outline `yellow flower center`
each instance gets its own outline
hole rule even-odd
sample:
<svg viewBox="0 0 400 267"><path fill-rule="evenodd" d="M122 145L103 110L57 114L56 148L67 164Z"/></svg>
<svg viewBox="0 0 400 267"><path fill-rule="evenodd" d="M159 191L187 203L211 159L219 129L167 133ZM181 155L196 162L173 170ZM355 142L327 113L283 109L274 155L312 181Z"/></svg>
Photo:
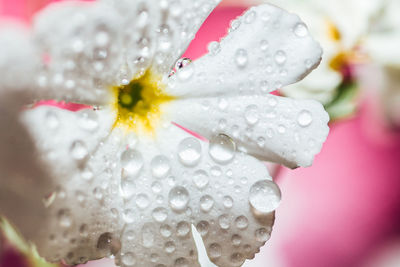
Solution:
<svg viewBox="0 0 400 267"><path fill-rule="evenodd" d="M160 76L154 74L150 71L147 71L144 75L137 79L132 80L129 84L125 85L117 86L113 88L115 95L115 108L118 115L114 127L119 127L137 133L148 133L153 134L157 124L159 124L161 117L160 104L164 103L173 99L174 98L163 93L165 86L162 82Z"/></svg>

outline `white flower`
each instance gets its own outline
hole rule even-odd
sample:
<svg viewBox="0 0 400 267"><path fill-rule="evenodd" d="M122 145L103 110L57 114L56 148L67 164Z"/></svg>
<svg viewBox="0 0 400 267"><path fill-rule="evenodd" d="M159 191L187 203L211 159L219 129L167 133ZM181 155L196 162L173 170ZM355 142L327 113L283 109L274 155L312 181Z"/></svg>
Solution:
<svg viewBox="0 0 400 267"><path fill-rule="evenodd" d="M49 6L36 17L33 28L29 33L9 27L0 34L0 70L2 74L0 90L0 209L37 248L41 255L52 261L64 259L69 265L114 254L119 266L198 266L196 248L191 235L191 225L195 226L203 238L209 257L219 266L240 266L245 259L250 259L269 238L274 219L274 210L280 202L280 192L261 160L266 160L292 167L309 166L328 134L328 116L319 103L310 100L294 100L267 94L275 89L296 82L308 74L320 62L321 50L298 17L271 5L264 5L251 9L233 22L226 38L209 45L209 53L191 64L179 64L177 73L168 77L172 66L184 51L203 21L219 2L214 0L187 1L131 1L114 0L88 3L66 2ZM48 106L19 110L22 104L29 103L30 99L54 99L89 104L96 108L73 112ZM206 138L196 138L186 129L197 133Z"/></svg>
<svg viewBox="0 0 400 267"><path fill-rule="evenodd" d="M326 105L337 99L340 95L341 86L345 83L350 84L355 82L356 78L352 72L350 66L363 60L359 52L359 47L363 39L369 31L371 21L378 12L382 1L376 0L369 1L357 0L343 0L331 1L305 0L301 1L287 0L277 0L272 1L300 15L310 27L310 31L321 44L324 50L324 55L319 68L305 79L301 82L296 84L282 89L285 95L297 98L307 98L315 99ZM348 107L351 112L352 108Z"/></svg>

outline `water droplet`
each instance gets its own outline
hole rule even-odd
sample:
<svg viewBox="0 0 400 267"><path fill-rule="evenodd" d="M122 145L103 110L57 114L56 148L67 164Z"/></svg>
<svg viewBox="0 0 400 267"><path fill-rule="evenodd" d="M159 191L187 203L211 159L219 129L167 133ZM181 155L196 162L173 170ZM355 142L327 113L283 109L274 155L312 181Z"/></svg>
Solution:
<svg viewBox="0 0 400 267"><path fill-rule="evenodd" d="M167 238L171 236L172 232L170 226L166 225L162 225L160 228L160 231L161 235Z"/></svg>
<svg viewBox="0 0 400 267"><path fill-rule="evenodd" d="M244 229L248 227L248 223L249 223L247 218L244 216L240 216L235 219L236 228L237 227L239 229Z"/></svg>
<svg viewBox="0 0 400 267"><path fill-rule="evenodd" d="M131 252L126 252L121 255L121 260L122 264L124 264L126 266L134 266L136 262L136 260L135 255Z"/></svg>
<svg viewBox="0 0 400 267"><path fill-rule="evenodd" d="M196 165L200 161L201 155L201 146L200 142L196 139L192 137L188 137L181 141L178 147L178 153L179 159L182 164L186 166L190 166L191 167Z"/></svg>
<svg viewBox="0 0 400 267"><path fill-rule="evenodd" d="M150 203L148 196L145 194L138 194L136 198L136 205L137 205L139 209L144 209L148 207Z"/></svg>
<svg viewBox="0 0 400 267"><path fill-rule="evenodd" d="M207 235L209 230L209 224L208 222L203 220L204 221L200 221L197 225L196 228L200 235L203 236Z"/></svg>
<svg viewBox="0 0 400 267"><path fill-rule="evenodd" d="M121 154L122 175L123 178L128 178L126 177L132 178L137 177L140 172L143 166L143 159L141 154L137 151L130 149L128 149Z"/></svg>
<svg viewBox="0 0 400 267"><path fill-rule="evenodd" d="M280 134L284 134L286 131L286 127L283 125L279 125L278 127L278 131Z"/></svg>
<svg viewBox="0 0 400 267"><path fill-rule="evenodd" d="M232 244L235 246L239 246L241 243L241 236L236 234L234 234L231 239Z"/></svg>
<svg viewBox="0 0 400 267"><path fill-rule="evenodd" d="M260 228L255 231L255 237L258 242L266 242L270 237L270 233L264 228Z"/></svg>
<svg viewBox="0 0 400 267"><path fill-rule="evenodd" d="M185 67L178 70L177 73L178 78L182 81L187 81L193 76L194 72L194 65L192 64L190 64Z"/></svg>
<svg viewBox="0 0 400 267"><path fill-rule="evenodd" d="M307 26L303 23L300 23L296 24L293 30L296 36L300 37L304 37L308 35L308 30Z"/></svg>
<svg viewBox="0 0 400 267"><path fill-rule="evenodd" d="M223 199L223 203L224 207L228 209L232 208L233 204L233 200L232 197L229 196L225 196Z"/></svg>
<svg viewBox="0 0 400 267"><path fill-rule="evenodd" d="M85 166L87 167L83 169L81 173L81 177L87 181L90 181L93 177L94 176L93 173L92 169L88 166Z"/></svg>
<svg viewBox="0 0 400 267"><path fill-rule="evenodd" d="M186 208L189 201L189 193L184 187L180 186L176 186L170 190L168 197L169 197L169 203L172 209L179 212L183 211Z"/></svg>
<svg viewBox="0 0 400 267"><path fill-rule="evenodd" d="M161 183L160 183L156 181L156 182L153 183L151 187L153 192L156 193L160 193L162 189L162 187Z"/></svg>
<svg viewBox="0 0 400 267"><path fill-rule="evenodd" d="M174 252L176 248L174 243L173 241L169 241L165 243L164 247L166 252L168 253L172 253Z"/></svg>
<svg viewBox="0 0 400 267"><path fill-rule="evenodd" d="M170 166L169 159L166 157L162 155L160 155L155 157L154 157L152 161L151 162L151 167L153 176L157 178L162 178L168 175L169 172L171 168Z"/></svg>
<svg viewBox="0 0 400 267"><path fill-rule="evenodd" d="M279 206L281 199L281 193L279 188L273 181L267 180L260 180L251 186L249 194L249 201L255 212L263 214L271 212L275 210Z"/></svg>
<svg viewBox="0 0 400 267"><path fill-rule="evenodd" d="M45 116L45 124L48 129L52 130L57 129L60 123L58 116L52 111L48 111Z"/></svg>
<svg viewBox="0 0 400 267"><path fill-rule="evenodd" d="M287 56L286 58L286 53L284 51L280 50L276 52L274 58L276 63L280 65L282 65L286 62Z"/></svg>
<svg viewBox="0 0 400 267"><path fill-rule="evenodd" d="M182 221L177 224L177 235L181 237L188 235L190 231L190 224L184 221Z"/></svg>
<svg viewBox="0 0 400 267"><path fill-rule="evenodd" d="M82 141L74 141L71 146L70 151L73 158L74 159L78 161L81 161L85 159L88 155L88 151L85 145Z"/></svg>
<svg viewBox="0 0 400 267"><path fill-rule="evenodd" d="M168 213L166 209L161 207L157 207L159 208L155 208L152 213L152 217L158 222L163 222L167 219Z"/></svg>
<svg viewBox="0 0 400 267"><path fill-rule="evenodd" d="M82 224L79 229L80 235L83 237L87 237L88 235L89 229L88 225L84 224Z"/></svg>
<svg viewBox="0 0 400 267"><path fill-rule="evenodd" d="M208 43L208 48L209 54L213 55L217 55L221 50L220 43L215 41Z"/></svg>
<svg viewBox="0 0 400 267"><path fill-rule="evenodd" d="M123 214L123 218L126 223L130 223L134 222L135 211L134 213L134 211L130 209L125 209L127 210L124 210Z"/></svg>
<svg viewBox="0 0 400 267"><path fill-rule="evenodd" d="M154 234L152 230L152 225L148 224L147 224L143 226L142 231L142 243L144 247L149 248L153 246L154 242Z"/></svg>
<svg viewBox="0 0 400 267"><path fill-rule="evenodd" d="M233 253L231 256L230 260L233 266L233 267L237 267L242 265L244 261L245 260L243 255L240 253Z"/></svg>
<svg viewBox="0 0 400 267"><path fill-rule="evenodd" d="M98 117L97 113L93 110L89 109L85 109L87 110L80 111L78 117L79 115L78 125L83 129L89 131L94 131L98 128L99 124L98 121Z"/></svg>
<svg viewBox="0 0 400 267"><path fill-rule="evenodd" d="M221 229L225 229L225 230L230 228L230 220L228 215L224 214L220 216L219 216L218 220L219 226L220 224Z"/></svg>
<svg viewBox="0 0 400 267"><path fill-rule="evenodd" d="M175 67L177 70L181 69L187 66L192 63L192 60L189 58L182 58L180 59L176 62Z"/></svg>
<svg viewBox="0 0 400 267"><path fill-rule="evenodd" d="M209 247L208 254L211 259L216 259L220 257L221 257L222 253L222 249L220 245L216 243L212 243Z"/></svg>
<svg viewBox="0 0 400 267"><path fill-rule="evenodd" d="M260 47L262 51L266 51L267 50L269 46L269 42L266 40L261 40L260 43Z"/></svg>
<svg viewBox="0 0 400 267"><path fill-rule="evenodd" d="M245 118L247 123L251 125L256 125L259 120L259 114L258 107L255 105L249 105L245 110Z"/></svg>
<svg viewBox="0 0 400 267"><path fill-rule="evenodd" d="M189 261L185 258L182 257L177 259L176 260L174 264L176 264L173 266L178 267L189 267Z"/></svg>
<svg viewBox="0 0 400 267"><path fill-rule="evenodd" d="M203 170L199 170L195 172L193 176L193 181L197 188L199 189L203 189L208 185L209 181L209 177L207 173Z"/></svg>
<svg viewBox="0 0 400 267"><path fill-rule="evenodd" d="M72 220L71 213L69 209L60 209L57 215L59 223L60 226L65 228L69 228L72 224Z"/></svg>
<svg viewBox="0 0 400 267"><path fill-rule="evenodd" d="M242 49L238 49L236 52L235 57L235 61L236 65L240 68L243 68L247 65L248 61L248 54L246 50Z"/></svg>
<svg viewBox="0 0 400 267"><path fill-rule="evenodd" d="M108 232L107 232L100 235L97 242L97 249L108 251L112 254L115 255L120 249L121 248L121 244L119 240L118 239L114 238L112 234Z"/></svg>
<svg viewBox="0 0 400 267"><path fill-rule="evenodd" d="M302 110L299 114L297 118L297 121L300 126L305 127L309 126L312 123L313 119L311 113L307 110Z"/></svg>
<svg viewBox="0 0 400 267"><path fill-rule="evenodd" d="M253 22L254 22L254 21L256 18L256 12L254 11L250 11L248 12L247 12L244 19L245 23L249 24Z"/></svg>
<svg viewBox="0 0 400 267"><path fill-rule="evenodd" d="M212 159L218 163L222 164L226 164L228 163L234 158L236 149L236 145L232 139L228 136L223 134L219 134L219 135L214 137L210 140L209 147L209 153Z"/></svg>
<svg viewBox="0 0 400 267"><path fill-rule="evenodd" d="M230 28L229 31L231 32L236 30L240 27L241 23L239 19L234 19L236 20L232 20L230 24Z"/></svg>
<svg viewBox="0 0 400 267"><path fill-rule="evenodd" d="M212 208L214 205L214 199L209 195L205 195L200 198L200 207L203 212L209 212Z"/></svg>
<svg viewBox="0 0 400 267"><path fill-rule="evenodd" d="M135 193L137 188L136 185L135 181L133 181L127 178L123 178L122 176L121 181L120 187L121 191L121 195L126 199L127 199L131 198L134 193Z"/></svg>

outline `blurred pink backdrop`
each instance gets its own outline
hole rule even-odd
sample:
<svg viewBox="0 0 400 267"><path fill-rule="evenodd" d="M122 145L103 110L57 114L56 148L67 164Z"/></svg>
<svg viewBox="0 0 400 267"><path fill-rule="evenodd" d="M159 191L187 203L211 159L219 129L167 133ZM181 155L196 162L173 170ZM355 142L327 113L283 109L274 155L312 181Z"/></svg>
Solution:
<svg viewBox="0 0 400 267"><path fill-rule="evenodd" d="M282 203L277 212L276 224L271 239L253 261L245 263L246 267L364 267L369 266L387 250L387 246L400 244L400 133L388 130L379 116L374 96L364 94L360 100L362 104L358 114L351 118L331 124L331 132L327 141L312 167L305 169L290 170L284 169L280 174L278 181L281 187L283 196ZM228 7L233 1L225 2L208 19L184 56L194 59L204 54L208 43L225 35L230 20L241 14L245 9L241 7ZM29 22L31 14L50 1L42 0L0 0L0 14L14 16ZM93 267L113 266L107 260L88 264Z"/></svg>

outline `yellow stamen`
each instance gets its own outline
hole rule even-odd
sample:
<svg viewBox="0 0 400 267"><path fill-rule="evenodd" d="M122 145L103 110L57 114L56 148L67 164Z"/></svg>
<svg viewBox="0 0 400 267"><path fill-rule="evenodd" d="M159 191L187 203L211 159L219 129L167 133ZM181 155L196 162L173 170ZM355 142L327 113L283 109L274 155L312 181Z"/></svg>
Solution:
<svg viewBox="0 0 400 267"><path fill-rule="evenodd" d="M144 133L153 134L156 127L160 122L161 116L160 105L173 99L174 98L163 93L165 86L161 81L161 77L149 71L147 71L144 75L137 79L132 80L129 84L120 86L112 87L115 95L115 103L114 105L118 115L114 127L122 128L129 131L133 131L138 134Z"/></svg>

